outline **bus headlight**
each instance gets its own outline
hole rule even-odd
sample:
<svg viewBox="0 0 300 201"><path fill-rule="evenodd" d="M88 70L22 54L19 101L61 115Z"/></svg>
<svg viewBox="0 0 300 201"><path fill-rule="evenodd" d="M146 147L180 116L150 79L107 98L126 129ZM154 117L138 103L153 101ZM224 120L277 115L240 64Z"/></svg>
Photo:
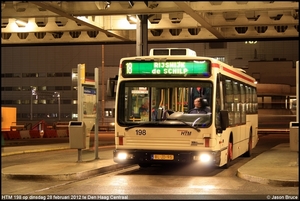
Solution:
<svg viewBox="0 0 300 201"><path fill-rule="evenodd" d="M134 155L130 154L124 152L120 152L122 153L118 153L117 158L120 160L132 159L134 157L132 156Z"/></svg>
<svg viewBox="0 0 300 201"><path fill-rule="evenodd" d="M201 162L202 163L206 163L211 162L212 158L212 156L210 154L206 153L201 153L201 154L194 156L194 160L197 160Z"/></svg>
<svg viewBox="0 0 300 201"><path fill-rule="evenodd" d="M117 159L118 158L120 160L125 160L127 157L127 153L118 153Z"/></svg>

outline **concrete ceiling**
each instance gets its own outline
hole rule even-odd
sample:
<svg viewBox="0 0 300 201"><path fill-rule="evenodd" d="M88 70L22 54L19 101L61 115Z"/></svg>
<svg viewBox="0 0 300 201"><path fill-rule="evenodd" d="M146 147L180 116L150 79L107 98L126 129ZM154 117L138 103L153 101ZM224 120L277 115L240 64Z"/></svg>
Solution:
<svg viewBox="0 0 300 201"><path fill-rule="evenodd" d="M48 44L71 43L136 43L136 22L130 22L130 16L138 19L138 24L141 16L146 16L148 23L148 42L175 42L209 41L264 40L270 39L274 40L298 39L299 34L298 1L173 1L61 1L1 1L2 13L1 26L2 36L1 41L2 45ZM24 21L27 25L21 25L17 20Z"/></svg>

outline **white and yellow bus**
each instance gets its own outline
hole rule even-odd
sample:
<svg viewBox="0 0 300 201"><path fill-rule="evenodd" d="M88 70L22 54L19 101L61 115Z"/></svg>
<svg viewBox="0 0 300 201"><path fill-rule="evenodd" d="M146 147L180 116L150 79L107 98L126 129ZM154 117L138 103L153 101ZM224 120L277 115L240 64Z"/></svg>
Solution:
<svg viewBox="0 0 300 201"><path fill-rule="evenodd" d="M179 163L184 164L197 163L219 167L228 167L231 161L240 156L250 156L252 150L258 142L258 123L256 84L255 79L246 74L243 70L233 67L214 58L197 56L194 50L182 48L159 48L150 50L149 56L141 56L121 58L116 92L115 115L115 149L113 153L114 162L122 164L137 164L141 167L146 167L155 164L166 164ZM202 104L209 108L208 112L190 114L189 112L194 106L194 100L200 96Z"/></svg>

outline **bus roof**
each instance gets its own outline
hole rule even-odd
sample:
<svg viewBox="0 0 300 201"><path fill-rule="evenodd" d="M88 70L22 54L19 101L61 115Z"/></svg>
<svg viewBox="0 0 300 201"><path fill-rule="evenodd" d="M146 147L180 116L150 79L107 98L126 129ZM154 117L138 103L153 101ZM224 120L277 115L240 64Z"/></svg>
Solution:
<svg viewBox="0 0 300 201"><path fill-rule="evenodd" d="M197 56L196 52L195 51L188 48L151 48L150 51L149 56Z"/></svg>

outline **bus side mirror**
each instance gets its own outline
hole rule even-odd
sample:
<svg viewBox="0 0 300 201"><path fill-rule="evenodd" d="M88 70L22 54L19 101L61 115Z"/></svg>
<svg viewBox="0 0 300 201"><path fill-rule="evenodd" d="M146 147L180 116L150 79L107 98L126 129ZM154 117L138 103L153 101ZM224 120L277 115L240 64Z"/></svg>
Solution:
<svg viewBox="0 0 300 201"><path fill-rule="evenodd" d="M228 111L222 110L220 112L220 119L221 129L223 130L227 130L225 129L229 126L229 122Z"/></svg>

